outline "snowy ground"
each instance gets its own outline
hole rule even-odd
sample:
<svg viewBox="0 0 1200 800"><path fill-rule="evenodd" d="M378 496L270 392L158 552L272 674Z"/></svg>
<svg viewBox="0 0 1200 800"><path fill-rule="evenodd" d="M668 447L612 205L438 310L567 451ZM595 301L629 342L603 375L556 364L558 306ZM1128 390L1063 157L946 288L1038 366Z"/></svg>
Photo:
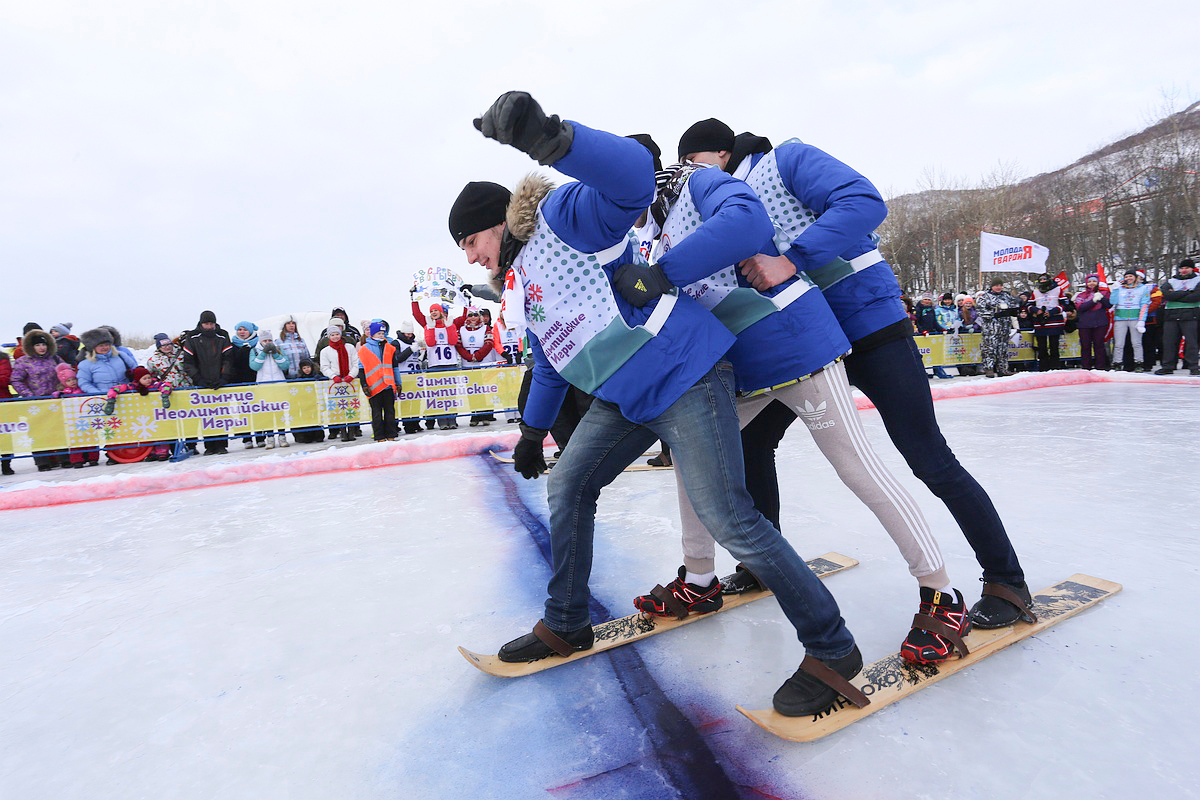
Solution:
<svg viewBox="0 0 1200 800"><path fill-rule="evenodd" d="M461 659L456 644L486 652L528 629L539 615L547 569L536 542L545 513L545 481L519 482L486 455L2 512L0 623L0 798L858 798L1199 796L1193 703L1171 676L1200 653L1186 626L1200 550L1195 508L1197 385L1097 384L940 401L937 410L950 442L1000 506L1034 589L1080 571L1122 583L1126 590L1100 605L818 743L795 745L765 734L733 710L736 704L763 708L802 655L771 599L560 669L516 681L490 678ZM868 659L895 650L916 608L916 587L884 532L839 482L798 427L780 451L785 533L806 556L837 549L863 563L827 581ZM612 614L629 613L631 597L671 578L679 562L671 473L624 475L602 498L593 591ZM954 580L974 600L979 570L945 509L906 473L873 411L862 415L877 448L922 505L940 537Z"/></svg>

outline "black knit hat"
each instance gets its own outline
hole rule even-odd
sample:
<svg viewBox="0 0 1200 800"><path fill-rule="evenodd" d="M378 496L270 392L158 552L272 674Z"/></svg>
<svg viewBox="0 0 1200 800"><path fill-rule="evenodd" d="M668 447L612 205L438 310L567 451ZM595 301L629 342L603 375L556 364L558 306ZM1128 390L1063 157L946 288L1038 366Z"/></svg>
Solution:
<svg viewBox="0 0 1200 800"><path fill-rule="evenodd" d="M732 129L724 123L714 118L710 118L698 122L689 127L680 138L678 146L678 158L682 160L687 154L701 152L733 151L735 135Z"/></svg>
<svg viewBox="0 0 1200 800"><path fill-rule="evenodd" d="M449 231L456 245L472 234L491 228L504 221L511 193L507 188L492 182L470 182L462 190L452 206L449 217Z"/></svg>
<svg viewBox="0 0 1200 800"><path fill-rule="evenodd" d="M208 323L216 323L217 319L215 313L209 309L201 312L199 319L199 324Z"/></svg>
<svg viewBox="0 0 1200 800"><path fill-rule="evenodd" d="M29 322L24 325L22 332L23 335L28 333L33 330L42 330L42 327L38 323L34 322Z"/></svg>
<svg viewBox="0 0 1200 800"><path fill-rule="evenodd" d="M641 134L633 134L626 137L634 140L641 144L650 152L653 157L654 168L655 172L659 172L663 169L661 161L661 149L649 134L639 133Z"/></svg>
<svg viewBox="0 0 1200 800"><path fill-rule="evenodd" d="M1183 258L1179 264L1179 268L1190 267L1194 269L1195 267L1195 263L1194 259L1190 258Z"/></svg>

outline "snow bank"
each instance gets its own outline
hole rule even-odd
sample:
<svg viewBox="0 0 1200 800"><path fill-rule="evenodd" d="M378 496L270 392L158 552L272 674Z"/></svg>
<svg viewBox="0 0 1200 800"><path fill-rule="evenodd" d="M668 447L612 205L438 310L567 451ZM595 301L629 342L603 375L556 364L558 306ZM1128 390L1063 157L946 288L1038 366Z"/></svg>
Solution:
<svg viewBox="0 0 1200 800"><path fill-rule="evenodd" d="M14 485L11 489L0 493L0 511L98 500L131 497L162 492L263 480L396 465L473 455L493 450L511 450L520 438L518 431L493 434L474 434L428 437L423 440L383 443L291 456L276 455L236 464L213 462L207 457L198 456L163 468L151 474L104 476L68 482L32 481ZM198 459L203 466L196 467Z"/></svg>
<svg viewBox="0 0 1200 800"><path fill-rule="evenodd" d="M1146 373L1096 372L1084 370L1065 370L1042 373L1020 373L1010 377L957 382L947 385L932 385L931 389L934 400L990 395L1034 389L1097 383L1134 383L1188 385L1200 388L1200 379L1180 376L1152 376ZM856 405L859 410L874 409L873 403L856 390L855 395Z"/></svg>

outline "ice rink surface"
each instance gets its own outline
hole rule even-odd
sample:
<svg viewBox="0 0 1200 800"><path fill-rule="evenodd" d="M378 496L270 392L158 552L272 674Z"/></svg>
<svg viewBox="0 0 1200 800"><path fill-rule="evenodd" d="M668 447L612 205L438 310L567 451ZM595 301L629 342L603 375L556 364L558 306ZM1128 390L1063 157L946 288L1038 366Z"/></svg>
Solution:
<svg viewBox="0 0 1200 800"><path fill-rule="evenodd" d="M1079 571L1124 584L1123 593L815 744L790 744L760 730L734 710L735 704L764 708L803 655L775 602L771 599L570 666L515 680L492 678L471 667L454 648L489 652L533 626L545 595L545 480L524 482L486 455L3 513L0 543L0 797L18 800L123 798L687 798L1175 798L1200 796L1195 702L1179 669L1200 655L1191 623L1200 554L1196 476L1200 385L1099 384L941 401L937 413L951 445L999 507L1035 591ZM798 423L780 448L784 531L805 557L836 549L862 564L827 581L868 661L896 650L917 607L917 586L879 524L839 482ZM680 561L672 473L626 473L600 498L594 599L614 616L632 612L631 598L673 578ZM861 414L877 450L925 510L945 552L952 579L972 603L978 596L978 566L946 510L908 472L872 410Z"/></svg>

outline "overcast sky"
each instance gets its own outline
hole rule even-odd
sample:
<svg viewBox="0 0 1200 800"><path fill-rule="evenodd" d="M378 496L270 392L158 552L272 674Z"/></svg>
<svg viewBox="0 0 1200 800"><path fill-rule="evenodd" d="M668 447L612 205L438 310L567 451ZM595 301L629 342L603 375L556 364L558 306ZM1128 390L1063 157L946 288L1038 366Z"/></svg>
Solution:
<svg viewBox="0 0 1200 800"><path fill-rule="evenodd" d="M211 307L225 326L282 312L346 307L352 320L383 315L395 324L405 315L412 272L427 265L455 267L470 282L483 272L467 265L446 230L449 205L467 180L486 179L512 185L535 164L517 152L481 138L470 121L506 89L528 89L548 111L617 133L650 132L668 154L687 125L709 115L778 141L795 136L824 149L867 175L888 197L916 190L930 173L974 184L1002 165L1022 178L1057 168L1160 117L1170 96L1177 111L1200 97L1200 58L1186 39L1196 20L1195 2L774 2L351 2L73 2L0 0L0 340L11 341L25 322L75 322L75 332L106 322L130 333L178 332Z"/></svg>

